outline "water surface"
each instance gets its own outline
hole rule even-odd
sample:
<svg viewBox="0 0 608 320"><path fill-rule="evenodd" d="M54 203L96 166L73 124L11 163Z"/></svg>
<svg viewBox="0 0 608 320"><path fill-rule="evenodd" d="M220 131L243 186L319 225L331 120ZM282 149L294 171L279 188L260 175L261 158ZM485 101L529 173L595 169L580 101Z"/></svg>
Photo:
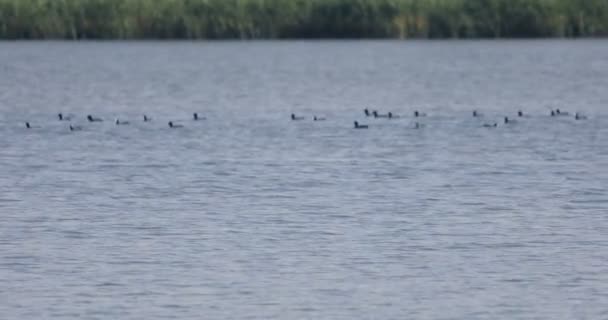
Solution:
<svg viewBox="0 0 608 320"><path fill-rule="evenodd" d="M102 43L0 42L0 318L5 319L307 319L599 319L608 317L608 140L608 41L480 41L444 42L324 41L318 42L106 42ZM403 116L396 120L364 118L364 107ZM551 108L584 113L588 120L548 116ZM56 113L75 114L72 123L85 130L71 133ZM502 125L502 116L514 117L520 108L527 115L511 125ZM87 124L87 113L105 118L103 123ZM371 126L369 130L352 130L354 119ZM291 112L307 117L307 121L290 122ZM173 131L166 125L170 119L185 126ZM205 116L206 121L190 121L193 111ZM132 121L130 126L113 125L116 118ZM498 128L481 128L482 123L499 122ZM312 115L328 117L326 122L312 122ZM474 108L484 115L478 120L470 116ZM153 117L152 123L141 122L143 113ZM428 116L414 120L414 109ZM24 120L39 128L26 131ZM414 130L415 121L425 126Z"/></svg>

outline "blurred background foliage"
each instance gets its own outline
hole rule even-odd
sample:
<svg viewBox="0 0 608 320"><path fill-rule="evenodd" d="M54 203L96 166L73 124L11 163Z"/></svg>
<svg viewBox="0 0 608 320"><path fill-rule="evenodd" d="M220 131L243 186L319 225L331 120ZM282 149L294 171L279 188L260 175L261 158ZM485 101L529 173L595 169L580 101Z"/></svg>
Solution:
<svg viewBox="0 0 608 320"><path fill-rule="evenodd" d="M0 38L7 39L250 39L313 38L517 38L554 37L596 37L608 35L608 0L0 0Z"/></svg>

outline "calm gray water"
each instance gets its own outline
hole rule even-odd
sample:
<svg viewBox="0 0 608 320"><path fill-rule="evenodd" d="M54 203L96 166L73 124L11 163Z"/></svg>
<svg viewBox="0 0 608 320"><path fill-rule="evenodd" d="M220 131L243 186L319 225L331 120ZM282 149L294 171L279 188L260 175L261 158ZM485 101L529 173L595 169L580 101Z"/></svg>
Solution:
<svg viewBox="0 0 608 320"><path fill-rule="evenodd" d="M608 41L468 42L322 42L0 43L0 319L608 319ZM365 118L362 111L366 107L403 116L395 120ZM585 114L589 119L577 122L572 116L549 117L550 108ZM71 133L56 113L74 114L73 124L83 126L83 131ZM505 127L502 116L515 117L519 108L528 115ZM103 123L87 124L87 113L106 119ZM354 119L370 126L369 130L352 130ZM291 112L306 116L306 121L289 121ZM411 116L416 108L429 116L417 120ZM205 116L206 121L190 121L193 111ZM182 129L168 129L169 119L184 125ZM132 121L130 126L113 125L116 118ZM328 117L326 122L312 122L312 115ZM499 122L498 128L481 128L483 123ZM473 108L485 115L479 119L471 118ZM155 119L149 124L140 120L144 113ZM24 120L38 128L25 130ZM414 130L416 120L424 126Z"/></svg>

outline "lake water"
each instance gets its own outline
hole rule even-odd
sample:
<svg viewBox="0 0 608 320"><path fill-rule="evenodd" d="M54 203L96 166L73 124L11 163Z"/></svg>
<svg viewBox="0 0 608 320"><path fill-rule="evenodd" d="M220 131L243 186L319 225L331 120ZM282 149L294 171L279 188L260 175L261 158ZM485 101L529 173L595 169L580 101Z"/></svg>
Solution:
<svg viewBox="0 0 608 320"><path fill-rule="evenodd" d="M0 319L605 319L608 314L608 41L394 41L294 42L106 42L100 43L0 42ZM364 107L403 116L394 120L365 118ZM84 129L70 133L67 122L57 121L57 112L74 115L72 123ZM552 107L570 112L570 116L549 117ZM101 123L86 123L87 113L107 120ZM354 119L371 127L367 130L353 130ZM290 121L291 112L307 117L305 121ZM132 122L130 126L115 126L114 118ZM518 118L516 123L503 125L502 117ZM581 112L589 119L576 121L572 113ZM191 121L193 111L208 119ZM168 129L170 119L185 127ZM312 122L313 115L327 117L326 121ZM414 109L428 114L414 120ZM471 110L478 110L484 116L473 119ZM483 128L482 124L496 122L497 128ZM144 124L143 113L154 119ZM37 128L26 130L25 120ZM516 117L520 108L527 117Z"/></svg>

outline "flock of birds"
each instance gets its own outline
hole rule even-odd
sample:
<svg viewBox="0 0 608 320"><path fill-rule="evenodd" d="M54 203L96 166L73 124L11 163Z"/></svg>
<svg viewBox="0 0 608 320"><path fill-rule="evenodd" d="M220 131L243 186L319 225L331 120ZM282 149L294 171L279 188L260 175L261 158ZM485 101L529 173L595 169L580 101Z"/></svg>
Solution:
<svg viewBox="0 0 608 320"><path fill-rule="evenodd" d="M367 108L363 110L366 117L393 119L401 118L401 116L389 112L385 114L381 114L376 110L371 111ZM550 111L550 116L554 117L561 116L569 116L569 112L564 112L559 109L555 109ZM370 125L361 124L357 121L354 121L354 129L368 129ZM498 127L498 122L492 123L485 123L481 126L488 128ZM577 112L574 115L575 120L585 120L587 117ZM426 114L415 109L414 114L415 118L425 117ZM293 121L304 120L305 117L294 115L296 114L291 114L291 118ZM514 120L506 116L503 118L504 124L511 124L515 122ZM482 114L475 110L472 111L472 116L476 118L482 117ZM414 127L415 129L419 129L423 126L420 122L415 122ZM323 121L325 118L313 116L313 121ZM524 112L520 110L516 113L518 117L524 117Z"/></svg>
<svg viewBox="0 0 608 320"><path fill-rule="evenodd" d="M59 121L65 121L70 122L75 117L72 115L64 115L62 112L57 115ZM89 123L100 122L104 122L104 119L90 115L88 114L86 118ZM117 125L129 125L131 122L116 118L113 122ZM81 126L74 125L70 123L69 128L70 131L80 131L84 128ZM182 128L183 125L172 122L174 121L169 121L168 124L169 128ZM193 121L204 120L207 119L199 116L198 113L193 113ZM39 128L26 121L24 126L28 129ZM144 114L143 117L143 122L151 122L152 118Z"/></svg>
<svg viewBox="0 0 608 320"><path fill-rule="evenodd" d="M401 116L389 112L385 114L381 114L376 110L371 111L367 108L363 110L366 117L393 119L401 118ZM550 116L555 117L570 116L570 113L556 109L550 111ZM74 115L65 115L60 112L57 116L59 121L71 121ZM102 118L95 117L91 115L87 115L86 120L91 123L96 122L104 122ZM173 121L168 121L168 127L172 129L183 128L184 126ZM368 129L370 125L361 124L357 121L354 121L354 129ZM291 113L291 121L299 121L304 120L307 118ZM130 122L116 118L114 122L117 125L129 125ZM197 121L207 119L194 112L191 120ZM573 115L575 120L585 120L587 117L577 112ZM77 126L70 123L69 128L70 131L79 131L83 129L81 126ZM485 123L481 126L488 128L498 127L497 121L492 123ZM415 110L414 113L414 118L426 117L425 113ZM516 121L506 116L503 119L505 125L510 124ZM483 115L476 110L472 110L472 116L475 118L479 118ZM313 121L323 121L327 118L314 115L313 117ZM38 128L29 122L25 122L25 126L27 129ZM143 122L151 122L153 119L144 114L143 117ZM422 124L416 121L414 127L416 129L422 128ZM523 111L519 110L517 113L517 117L524 117Z"/></svg>

